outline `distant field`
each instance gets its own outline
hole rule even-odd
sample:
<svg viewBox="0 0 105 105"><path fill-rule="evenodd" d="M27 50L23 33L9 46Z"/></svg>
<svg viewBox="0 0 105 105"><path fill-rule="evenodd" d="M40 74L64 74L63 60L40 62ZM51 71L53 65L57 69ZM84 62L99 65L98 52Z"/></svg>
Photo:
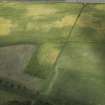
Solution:
<svg viewBox="0 0 105 105"><path fill-rule="evenodd" d="M3 2L0 5L0 78L7 80L9 80L0 84L0 104L4 104L11 100L20 100L24 101L27 97L24 95L21 96L21 91L18 90L21 86L26 87L23 89L31 90L28 92L32 95L33 94L39 94L35 98L36 105L69 105L105 105L105 80L104 75L105 65L105 20L105 4L82 4L60 3L35 3L17 2L13 2L9 3ZM14 81L16 88L7 89L9 85L9 87L14 86L11 81ZM51 102L50 104L45 102L44 103L44 99ZM6 86L5 90L3 88ZM16 93L17 90L19 94Z"/></svg>

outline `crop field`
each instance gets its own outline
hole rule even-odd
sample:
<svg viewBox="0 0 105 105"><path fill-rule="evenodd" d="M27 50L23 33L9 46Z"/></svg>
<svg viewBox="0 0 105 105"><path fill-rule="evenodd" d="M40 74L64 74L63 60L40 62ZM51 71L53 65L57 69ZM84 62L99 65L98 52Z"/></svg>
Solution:
<svg viewBox="0 0 105 105"><path fill-rule="evenodd" d="M23 2L1 2L0 5L0 105L105 105L105 4L86 4L62 3L53 3Z"/></svg>

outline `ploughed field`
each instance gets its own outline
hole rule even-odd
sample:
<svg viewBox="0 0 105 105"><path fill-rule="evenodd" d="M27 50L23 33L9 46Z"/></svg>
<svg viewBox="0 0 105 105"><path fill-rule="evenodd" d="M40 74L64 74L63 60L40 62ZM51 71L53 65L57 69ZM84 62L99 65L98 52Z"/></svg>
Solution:
<svg viewBox="0 0 105 105"><path fill-rule="evenodd" d="M0 105L105 105L105 43L105 4L83 4L61 3L50 3L22 2L1 2L0 5Z"/></svg>

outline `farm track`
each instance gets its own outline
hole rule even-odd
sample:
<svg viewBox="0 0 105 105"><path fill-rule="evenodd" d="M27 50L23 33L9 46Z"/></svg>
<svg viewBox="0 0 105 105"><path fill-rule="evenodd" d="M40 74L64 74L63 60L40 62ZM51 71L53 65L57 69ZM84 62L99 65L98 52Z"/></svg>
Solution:
<svg viewBox="0 0 105 105"><path fill-rule="evenodd" d="M53 75L51 82L50 80L50 82L48 87L47 94L51 94L49 93L51 92L56 81L59 74L59 70L57 69L57 65L62 54L70 39L72 35L72 32L75 27L76 23L77 25L78 20L82 13L84 9L87 5L88 4L86 4L82 6L78 14L76 19L75 20L73 25L69 33L68 34L68 35L64 44L62 48L61 49L60 53L59 53L58 57L57 57L55 62L53 68L55 71L54 77Z"/></svg>

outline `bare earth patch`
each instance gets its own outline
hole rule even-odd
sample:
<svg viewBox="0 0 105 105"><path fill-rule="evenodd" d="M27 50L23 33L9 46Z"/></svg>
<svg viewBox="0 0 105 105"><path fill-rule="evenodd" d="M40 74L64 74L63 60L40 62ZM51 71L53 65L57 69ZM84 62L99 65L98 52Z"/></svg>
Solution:
<svg viewBox="0 0 105 105"><path fill-rule="evenodd" d="M99 6L99 4L95 6L94 5L95 9L99 10L103 10L101 11L105 10L105 5L104 4L100 4Z"/></svg>
<svg viewBox="0 0 105 105"><path fill-rule="evenodd" d="M60 20L57 20L54 24L56 28L62 28L72 26L74 24L76 17L76 15L69 15L64 17Z"/></svg>
<svg viewBox="0 0 105 105"><path fill-rule="evenodd" d="M33 53L35 50L35 46L33 45L16 45L12 46L6 47L1 47L0 50L0 77L12 79L10 80L14 80L24 84L26 86L31 89L33 89L37 88L36 85L36 83L39 79L34 78L29 75L24 73L24 70L27 65L29 62L31 58Z"/></svg>
<svg viewBox="0 0 105 105"><path fill-rule="evenodd" d="M14 29L15 25L14 23L13 25L13 22L11 20L0 17L0 36L3 35L8 35L11 31L13 27Z"/></svg>
<svg viewBox="0 0 105 105"><path fill-rule="evenodd" d="M36 16L47 15L51 15L57 12L57 9L53 8L51 8L44 6L41 6L37 7L28 7L27 9L27 13L24 15L29 16Z"/></svg>
<svg viewBox="0 0 105 105"><path fill-rule="evenodd" d="M38 22L34 23L30 22L27 24L26 30L29 31L35 30L38 31L48 32L53 26L51 23L45 23L47 24L43 23L36 23Z"/></svg>

